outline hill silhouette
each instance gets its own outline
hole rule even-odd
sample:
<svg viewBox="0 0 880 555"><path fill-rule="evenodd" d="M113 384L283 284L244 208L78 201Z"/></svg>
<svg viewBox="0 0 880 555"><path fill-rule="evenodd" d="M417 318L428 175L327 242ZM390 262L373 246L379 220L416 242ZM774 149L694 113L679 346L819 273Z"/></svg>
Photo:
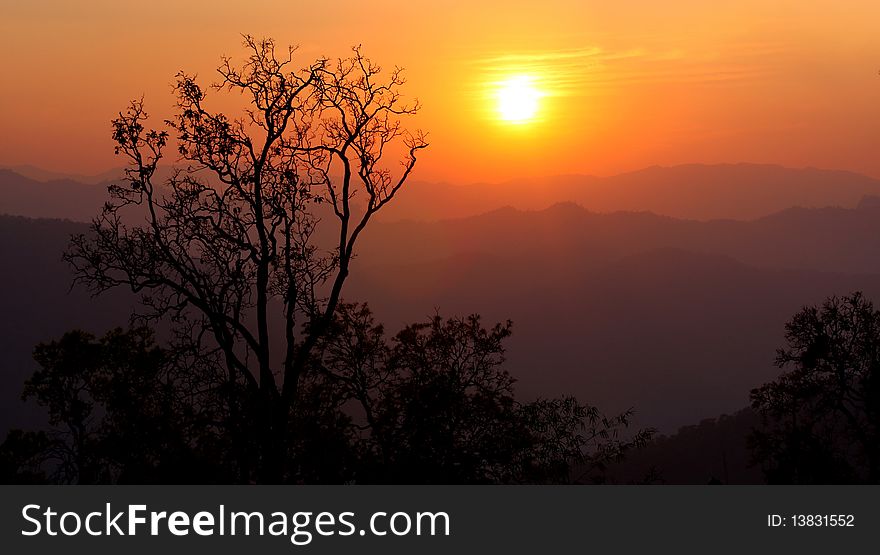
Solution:
<svg viewBox="0 0 880 555"><path fill-rule="evenodd" d="M8 170L28 179L41 182L60 181L67 180L89 185L103 184L119 178L124 173L124 168L119 167L110 169L96 174L85 174L57 171L49 170L32 165L18 165L14 166L0 167L0 170Z"/></svg>
<svg viewBox="0 0 880 555"><path fill-rule="evenodd" d="M754 219L792 207L854 207L866 195L880 195L880 181L856 173L809 168L795 169L772 165L744 164L725 164L711 165L693 164L668 167L656 166L633 172L606 177L575 175L516 180L498 184L451 185L415 183L385 217L389 219L433 220L469 216L508 205L520 209L544 209L558 202L571 201L597 212L632 211L647 211L678 218L705 220L718 219Z"/></svg>
<svg viewBox="0 0 880 555"><path fill-rule="evenodd" d="M508 206L520 209L541 210L560 202L574 202L596 212L647 211L677 218L702 220L721 219L744 220L758 218L792 207L855 207L864 197L880 195L880 181L855 173L811 168L797 169L771 165L743 164L693 165L657 167L606 177L571 175L509 181L504 183L456 185L440 183L413 182L381 218L387 222L401 220L431 221L471 216ZM113 170L94 176L72 176L31 167L19 167L17 171L0 168L0 212L26 216L90 221L106 200L106 186L119 171ZM168 175L169 168L160 168L160 174Z"/></svg>
<svg viewBox="0 0 880 555"><path fill-rule="evenodd" d="M22 176L12 170L0 169L0 213L40 218L66 219L83 222L90 221L100 210L107 197L107 184L86 184L66 178L48 181L40 181Z"/></svg>
<svg viewBox="0 0 880 555"><path fill-rule="evenodd" d="M508 208L475 217L434 223L391 223L376 226L366 238L345 298L368 301L389 329L427 317L439 309L443 315L481 313L487 321L514 320L514 334L509 343L510 366L524 395L576 394L610 410L638 408L638 423L657 426L667 433L681 426L746 406L750 389L778 375L772 358L781 341L784 323L803 305L859 289L869 295L880 293L878 258L878 219L873 209L790 209L752 222L679 220L647 213L595 214L569 203L542 211L523 212ZM18 397L22 380L34 368L29 356L34 345L77 327L99 334L126 321L133 298L125 292L93 300L79 288L68 292L71 274L60 258L69 234L86 229L79 223L3 216L0 220L0 257L16 271L2 273L0 306L7 315L0 346L5 354L2 361L3 428L21 420Z"/></svg>
<svg viewBox="0 0 880 555"><path fill-rule="evenodd" d="M751 221L716 220L710 221L681 220L646 212L594 213L572 203L562 203L540 211L521 211L508 207L474 217L430 223L398 222L376 226L361 246L361 256L372 264L425 262L464 253L480 253L503 257L526 254L538 258L565 259L569 265L597 266L617 257L659 248L673 248L708 254L720 254L754 266L806 269L835 272L880 273L880 210L868 205L858 209L830 208L813 209L791 208Z"/></svg>
<svg viewBox="0 0 880 555"><path fill-rule="evenodd" d="M880 293L880 275L839 273L761 268L742 264L732 258L673 249L656 249L601 263L570 258L506 257L470 254L432 262L363 268L347 292L353 298L369 298L380 319L392 326L439 311L444 314L476 311L491 320L509 316L516 324L509 351L510 367L525 394L545 395L557 390L590 397L616 410L632 405L638 408L639 423L649 422L665 431L723 412L735 411L747 403L749 389L777 376L772 361L787 319L805 304L819 302L827 295L861 289L872 294Z"/></svg>

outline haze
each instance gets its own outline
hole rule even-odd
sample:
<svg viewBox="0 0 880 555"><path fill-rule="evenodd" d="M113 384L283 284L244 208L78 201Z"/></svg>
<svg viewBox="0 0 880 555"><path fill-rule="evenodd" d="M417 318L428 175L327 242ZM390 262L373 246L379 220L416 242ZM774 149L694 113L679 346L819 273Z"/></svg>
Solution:
<svg viewBox="0 0 880 555"><path fill-rule="evenodd" d="M750 162L846 169L880 177L880 160L874 151L880 122L878 62L880 4L870 0L800 2L795 0L723 2L623 0L615 3L556 0L525 4L498 1L438 3L414 6L400 1L317 3L257 0L246 4L226 1L123 3L106 0L77 4L56 0L5 3L0 9L0 49L4 55L4 86L0 88L0 166L28 165L93 175L116 165L108 132L110 119L134 96L144 95L149 109L160 118L171 110L170 84L179 69L210 77L221 54L239 55L240 33L271 36L281 44L300 44L303 63L320 55L337 57L361 42L367 55L387 66L407 67L407 92L424 104L417 124L430 132L431 147L419 169L419 179L463 183L572 173L608 175L656 164ZM525 126L499 121L491 96L491 84L518 75L533 76L543 92L538 119Z"/></svg>
<svg viewBox="0 0 880 555"><path fill-rule="evenodd" d="M538 430L562 412L531 415L546 400L572 396L612 414L633 415L625 437L647 439L654 427L669 438L657 437L602 481L683 483L790 482L803 473L775 474L754 466L753 433L767 424L767 405L754 393L785 378L795 359L773 364L792 339L790 322L824 313L833 329L866 330L864 341L837 341L865 359L852 367L878 369L880 276L880 37L878 0L701 2L696 0L412 2L191 1L130 2L37 0L0 5L0 47L4 76L0 90L0 290L0 463L0 481L37 477L9 465L19 431L48 426L40 399L21 400L25 382L48 363L38 347L80 329L100 338L144 308L157 310L154 333L162 341L181 330L180 312L199 325L181 335L226 356L222 382L213 382L211 360L180 362L184 385L207 381L206 393L226 391L229 417L216 436L181 438L197 460L217 461L171 475L173 480L312 481L484 482L479 472L459 475L459 460L490 460L486 444L520 445L522 437L498 438L487 430ZM198 88L181 87L183 116L157 169L137 151L141 97L154 127L176 114L171 84L182 70L207 89L226 55L237 65L246 54L242 35L254 36L254 81L282 94L291 90L289 74L262 81L275 60L258 38L298 45L294 68L359 52L386 70L404 66L406 82L382 88L361 58L315 70L303 110L271 119L303 98L279 97L260 106L268 132L230 141L204 132ZM482 397L505 387L448 386L453 398L414 388L422 374L460 379L458 348L474 340L493 384L515 380L520 418L486 426L484 406L511 407L514 397ZM286 448L309 433L286 426L300 407L330 432L315 451ZM459 415L468 416L460 437L487 437L485 444L451 443L443 450L412 457L412 445L430 446ZM239 117L252 92L208 89L207 112ZM441 399L414 427L395 418L372 419L371 395L389 416L424 404L409 399ZM369 364L334 354L333 342L376 336ZM811 477L822 483L879 479L880 456L865 473L856 456L852 472ZM397 349L426 350L428 344L458 346L414 366ZM399 93L420 104L398 127L376 114L401 113ZM840 298L869 324L834 321ZM833 451L864 435L850 432L816 444ZM384 335L361 314L348 323L356 302L367 302ZM156 429L191 429L188 408ZM368 393L339 384L362 384L362 365L378 373ZM502 450L504 469L539 452ZM142 166L121 181L125 156L114 157L114 145ZM561 482L575 475L570 453L561 453ZM880 424L871 412L872 436L864 444L875 457ZM797 392L799 407L812 407L812 387ZM349 418L355 398L363 405L363 419ZM303 139L303 126L317 122L322 131ZM117 406L149 408L154 402L119 402ZM436 338L408 345L429 328ZM196 169L170 180L188 160ZM120 481L166 478L137 473ZM134 399L149 399L151 390L136 388ZM853 420L833 417L830 431ZM238 440L258 436L260 450ZM820 333L815 344L836 354ZM379 97L382 111L362 108ZM133 113L119 115L134 98ZM219 397L198 402L213 408Z"/></svg>

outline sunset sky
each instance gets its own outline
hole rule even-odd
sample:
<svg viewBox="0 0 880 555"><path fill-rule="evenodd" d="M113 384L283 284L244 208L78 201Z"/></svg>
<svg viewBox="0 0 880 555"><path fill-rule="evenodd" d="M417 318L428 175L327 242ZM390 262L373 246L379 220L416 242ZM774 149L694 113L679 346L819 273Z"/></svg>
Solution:
<svg viewBox="0 0 880 555"><path fill-rule="evenodd" d="M501 181L515 177L579 173L606 175L657 164L750 162L846 169L880 177L880 32L880 4L875 0L803 0L714 2L698 0L587 2L580 0L449 2L407 2L395 0L320 2L252 0L248 2L156 0L149 2L34 0L26 2L3 1L0 10L0 48L4 73L0 90L0 165L30 164L53 170L89 174L115 167L108 122L130 99L142 95L157 120L170 114L170 85L178 69L196 72L208 83L221 55L241 56L241 33L275 38L280 44L298 44L303 65L320 56L345 56L353 44L362 44L366 55L386 67L401 65L407 69L406 93L419 99L424 108L412 126L427 130L431 144L416 173L419 179L458 182Z"/></svg>

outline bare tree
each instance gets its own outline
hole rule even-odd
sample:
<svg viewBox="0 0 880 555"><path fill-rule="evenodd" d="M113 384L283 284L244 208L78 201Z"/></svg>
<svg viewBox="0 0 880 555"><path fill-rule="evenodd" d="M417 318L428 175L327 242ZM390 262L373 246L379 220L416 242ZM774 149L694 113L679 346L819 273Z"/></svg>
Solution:
<svg viewBox="0 0 880 555"><path fill-rule="evenodd" d="M417 103L404 103L399 90L405 81L399 68L385 74L356 48L350 57L333 62L322 58L302 69L294 69L294 48L278 56L273 40L244 37L249 57L240 65L225 57L218 70L220 78L212 87L215 93L244 98L247 106L237 118L208 108L207 94L192 75L179 72L175 86L177 113L164 130L147 129L143 101L135 101L112 122L116 151L129 159L125 182L110 187L111 198L86 235L75 236L66 257L76 271L77 280L100 292L123 285L142 295L147 317L185 321L195 338L209 338L223 356L230 386L247 388L248 396L229 393L230 437L237 438L240 479L275 482L287 479L288 422L310 354L328 329L340 300L358 239L371 220L403 188L415 165L418 152L427 146L423 133L406 133L399 120L418 111ZM170 143L175 142L180 159L170 178L159 183L157 168ZM386 161L397 148L403 157L397 170ZM260 453L254 458L246 447L255 432Z"/></svg>

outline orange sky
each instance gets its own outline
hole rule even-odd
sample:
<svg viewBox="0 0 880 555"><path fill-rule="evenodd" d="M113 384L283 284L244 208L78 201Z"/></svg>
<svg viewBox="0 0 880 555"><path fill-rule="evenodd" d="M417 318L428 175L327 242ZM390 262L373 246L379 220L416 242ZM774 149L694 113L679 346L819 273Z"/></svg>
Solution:
<svg viewBox="0 0 880 555"><path fill-rule="evenodd" d="M4 74L0 86L0 165L31 164L58 171L97 173L119 164L112 153L108 122L129 99L143 94L154 115L165 117L171 104L170 83L179 68L198 73L209 81L221 54L240 55L240 33L274 37L280 44L300 44L303 63L322 55L345 56L350 46L362 42L366 55L386 66L401 65L407 68L406 94L418 97L424 107L416 125L428 131L431 144L416 173L419 179L461 182L506 180L513 177L573 173L610 174L656 164L743 161L847 169L880 177L880 32L880 3L875 0L741 0L734 2L627 0L587 2L583 0L444 2L377 0L366 2L303 2L291 0L201 1L157 0L141 3L93 0L85 7L63 0L31 0L0 5L0 57ZM498 120L488 84L517 74L531 74L542 91L536 121L515 126Z"/></svg>

